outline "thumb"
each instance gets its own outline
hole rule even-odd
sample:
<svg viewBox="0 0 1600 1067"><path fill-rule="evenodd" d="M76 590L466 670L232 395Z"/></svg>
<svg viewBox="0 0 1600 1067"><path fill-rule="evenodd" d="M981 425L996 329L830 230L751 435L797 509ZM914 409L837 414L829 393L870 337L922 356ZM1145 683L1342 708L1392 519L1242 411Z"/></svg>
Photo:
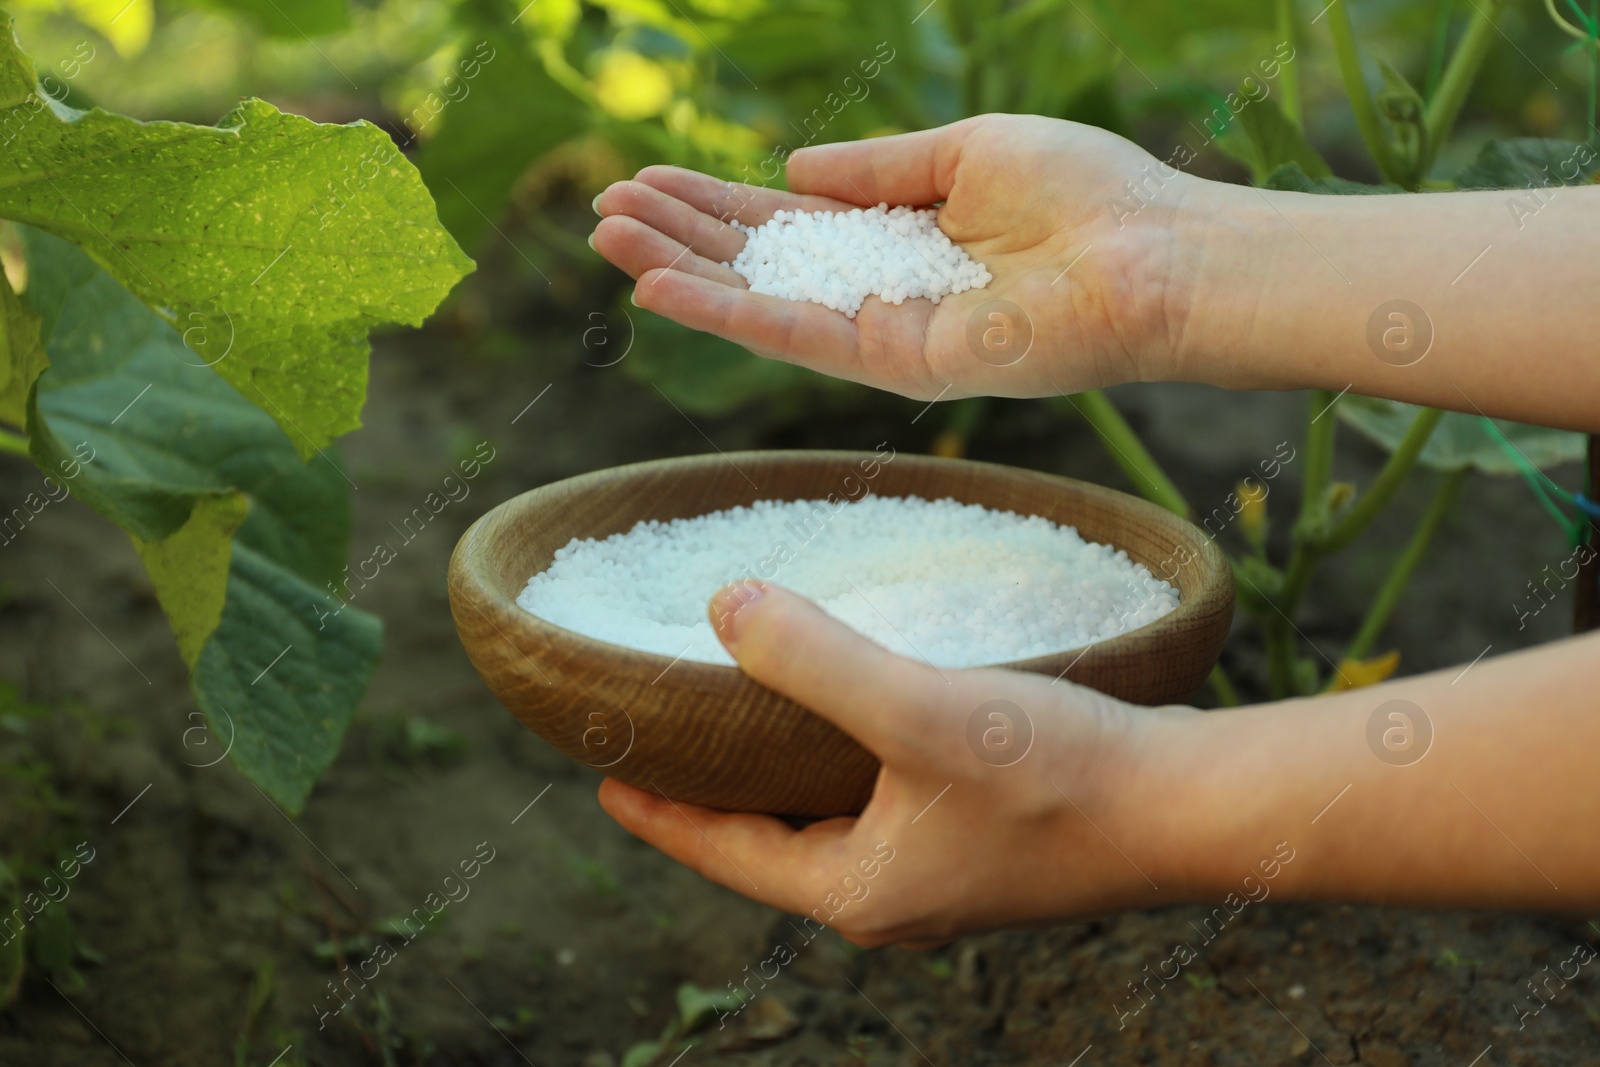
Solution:
<svg viewBox="0 0 1600 1067"><path fill-rule="evenodd" d="M803 705L847 732L885 762L896 762L919 745L916 739L926 733L931 711L949 698L952 683L933 666L894 654L848 627L812 602L785 589L753 580L724 587L712 599L708 610L717 635L744 672L755 681Z"/></svg>
<svg viewBox="0 0 1600 1067"><path fill-rule="evenodd" d="M792 153L785 168L789 188L796 193L820 195L867 207L884 201L892 205L930 206L948 197L964 142L978 120L967 119L935 129L803 148Z"/></svg>

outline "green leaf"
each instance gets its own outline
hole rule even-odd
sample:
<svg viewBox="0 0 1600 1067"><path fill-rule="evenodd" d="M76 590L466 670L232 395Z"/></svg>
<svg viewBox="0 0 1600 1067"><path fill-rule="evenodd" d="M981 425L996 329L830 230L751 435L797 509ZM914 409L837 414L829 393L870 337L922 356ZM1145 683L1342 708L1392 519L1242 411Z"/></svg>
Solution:
<svg viewBox="0 0 1600 1067"><path fill-rule="evenodd" d="M160 541L145 541L134 536L134 544L150 577L176 637L182 657L192 671L206 641L220 624L226 599L227 580L232 554L232 537L249 513L249 499L238 491L199 499L184 526Z"/></svg>
<svg viewBox="0 0 1600 1067"><path fill-rule="evenodd" d="M0 419L19 427L25 425L27 397L32 383L49 363L39 339L39 318L17 297L4 273L0 270Z"/></svg>
<svg viewBox="0 0 1600 1067"><path fill-rule="evenodd" d="M1590 184L1600 170L1600 155L1592 145L1551 139L1522 138L1518 139L1490 141L1484 145L1475 161L1460 172L1455 183L1459 189L1501 189Z"/></svg>
<svg viewBox="0 0 1600 1067"><path fill-rule="evenodd" d="M1290 164L1297 164L1301 172L1313 180L1332 178L1332 170L1320 154L1309 143L1300 129L1286 116L1270 97L1248 103L1240 110L1225 134L1217 143L1219 147L1251 168L1253 180L1258 184L1265 182L1280 168Z"/></svg>
<svg viewBox="0 0 1600 1067"><path fill-rule="evenodd" d="M43 106L42 101L36 93L36 72L31 60L14 45L13 21L8 13L0 12L0 35L6 39L0 42L0 108L7 111L26 105L31 110ZM12 133L14 121L26 121L20 117L16 119L7 116L4 128L8 140Z"/></svg>
<svg viewBox="0 0 1600 1067"><path fill-rule="evenodd" d="M369 329L390 322L418 325L472 265L435 221L427 189L387 135L371 124L321 125L255 100L242 103L217 127L139 121L100 110L74 111L36 97L0 113L11 140L0 157L0 215L53 232L85 248L104 269L151 307L168 309L199 362L207 362L282 425L302 455L312 454L338 434L357 427L366 389ZM24 65L7 17L0 15L0 72Z"/></svg>
<svg viewBox="0 0 1600 1067"><path fill-rule="evenodd" d="M677 990L676 997L682 1033L690 1033L716 1016L729 1012L736 1012L744 1001L746 993L741 987L730 990L704 990L692 983L683 983Z"/></svg>
<svg viewBox="0 0 1600 1067"><path fill-rule="evenodd" d="M1313 177L1307 174L1298 163L1291 162L1273 171L1261 185L1266 188L1317 194L1338 195L1387 194L1403 192L1402 188L1393 184L1371 185L1333 176Z"/></svg>
<svg viewBox="0 0 1600 1067"><path fill-rule="evenodd" d="M1417 461L1423 466L1436 470L1447 471L1469 468L1493 475L1518 474L1518 468L1497 443L1487 434L1475 415L1446 412ZM1335 407L1342 419L1362 434L1387 449L1394 450L1421 408L1401 402L1349 395ZM1494 420L1496 426L1537 468L1545 469L1582 459L1586 452L1586 438L1579 433Z"/></svg>
<svg viewBox="0 0 1600 1067"><path fill-rule="evenodd" d="M661 1041L650 1040L637 1043L629 1047L620 1061L620 1067L651 1067L661 1055L665 1046Z"/></svg>
<svg viewBox="0 0 1600 1067"><path fill-rule="evenodd" d="M1184 37L1218 29L1272 29L1274 22L1272 5L1253 0L1207 0L1203 2L1175 4L1162 0L1122 0L1117 3L1082 4L1076 13L1084 27L1100 26L1110 39L1119 43L1130 41L1142 52L1169 58L1180 57Z"/></svg>
<svg viewBox="0 0 1600 1067"><path fill-rule="evenodd" d="M211 0L212 4L252 19L267 33L274 36L298 38L329 34L347 28L350 22L346 3L341 0Z"/></svg>
<svg viewBox="0 0 1600 1067"><path fill-rule="evenodd" d="M440 220L461 245L475 249L498 221L513 185L532 161L587 128L590 114L580 100L550 76L541 60L530 52L526 39L501 31L490 31L473 53L480 66L467 96L442 108L440 129L417 156L417 166L437 202Z"/></svg>
<svg viewBox="0 0 1600 1067"><path fill-rule="evenodd" d="M71 244L23 226L30 281L23 298L40 315L51 365L35 386L29 423L35 458L50 471L77 460L73 493L134 534L186 659L193 663L192 688L214 736L242 771L285 808L296 812L337 751L340 738L377 661L382 631L376 619L331 599L326 588L342 574L349 524L348 486L341 469L328 454L304 463L279 427L183 345L175 330Z"/></svg>
<svg viewBox="0 0 1600 1067"><path fill-rule="evenodd" d="M382 626L375 617L347 606L334 615L324 588L313 585L251 545L250 531L244 527L235 542L223 617L216 632L203 648L193 676L193 690L215 736L227 738L230 723L236 730L231 758L262 790L292 813L300 809L317 779L335 759L346 727L374 669L382 644Z"/></svg>

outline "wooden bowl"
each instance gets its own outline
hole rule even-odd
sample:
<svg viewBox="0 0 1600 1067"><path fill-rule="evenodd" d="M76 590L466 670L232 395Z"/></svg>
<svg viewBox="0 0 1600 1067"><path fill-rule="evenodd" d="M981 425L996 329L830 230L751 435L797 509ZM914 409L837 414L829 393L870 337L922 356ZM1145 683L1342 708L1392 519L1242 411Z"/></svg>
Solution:
<svg viewBox="0 0 1600 1067"><path fill-rule="evenodd" d="M1233 607L1233 577L1227 557L1196 526L1145 500L1080 481L998 465L921 456L824 451L772 451L674 458L597 471L533 489L493 508L465 531L452 556L449 572L451 610L463 644L487 686L524 724L563 753L622 781L673 798L725 809L820 817L860 812L872 791L879 762L851 738L805 708L753 682L735 667L669 659L580 635L530 614L515 603L524 586L572 538L601 538L627 530L640 520L690 517L763 499L859 498L864 484L877 496L945 497L1071 524L1088 540L1115 545L1180 589L1180 606L1153 623L1090 646L1004 665L1068 679L1129 701L1153 705L1189 699L1214 666L1228 633Z"/></svg>

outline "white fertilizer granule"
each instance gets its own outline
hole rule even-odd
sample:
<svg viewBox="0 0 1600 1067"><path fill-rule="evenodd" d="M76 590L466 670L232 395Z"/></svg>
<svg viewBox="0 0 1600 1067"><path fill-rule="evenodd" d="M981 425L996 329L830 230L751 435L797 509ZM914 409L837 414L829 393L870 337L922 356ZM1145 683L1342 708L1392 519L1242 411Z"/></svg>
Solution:
<svg viewBox="0 0 1600 1067"><path fill-rule="evenodd" d="M746 245L728 265L746 279L752 292L821 304L854 318L867 296L874 295L895 306L910 298L927 297L937 304L943 296L986 286L992 274L938 229L936 211L881 204L875 208L835 212L777 211L771 220L755 228L733 221L732 226L748 235Z"/></svg>
<svg viewBox="0 0 1600 1067"><path fill-rule="evenodd" d="M855 630L901 654L953 668L1008 662L1078 647L1145 625L1177 607L1178 591L1117 549L1083 540L1074 529L1045 519L944 500L866 496L857 501L765 501L688 519L646 521L606 539L574 540L556 552L549 568L531 578L517 601L525 610L560 626L613 644L701 662L732 664L706 617L711 594L731 582L756 576L806 595Z"/></svg>

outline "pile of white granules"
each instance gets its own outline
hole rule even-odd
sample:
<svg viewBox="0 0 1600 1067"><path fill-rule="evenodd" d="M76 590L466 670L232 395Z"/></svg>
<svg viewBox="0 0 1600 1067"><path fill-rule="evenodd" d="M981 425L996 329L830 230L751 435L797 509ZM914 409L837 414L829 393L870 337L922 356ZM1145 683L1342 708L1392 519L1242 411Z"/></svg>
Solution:
<svg viewBox="0 0 1600 1067"><path fill-rule="evenodd" d="M938 228L936 211L881 204L875 208L835 212L777 211L771 220L755 228L733 221L733 227L748 235L746 245L728 265L746 279L752 292L821 304L854 318L867 296L874 295L895 306L910 298L927 297L937 304L943 296L985 286L992 278L988 270L955 244Z"/></svg>
<svg viewBox="0 0 1600 1067"><path fill-rule="evenodd" d="M517 601L525 610L569 630L625 647L709 663L731 664L707 618L707 601L718 589L739 579L760 578L804 594L860 633L902 654L952 668L1019 660L1075 648L1145 625L1177 607L1178 592L1120 550L1083 540L1072 527L953 501L868 495L853 503L762 501L685 520L647 521L603 540L574 540L556 552L551 567L531 578Z"/></svg>

